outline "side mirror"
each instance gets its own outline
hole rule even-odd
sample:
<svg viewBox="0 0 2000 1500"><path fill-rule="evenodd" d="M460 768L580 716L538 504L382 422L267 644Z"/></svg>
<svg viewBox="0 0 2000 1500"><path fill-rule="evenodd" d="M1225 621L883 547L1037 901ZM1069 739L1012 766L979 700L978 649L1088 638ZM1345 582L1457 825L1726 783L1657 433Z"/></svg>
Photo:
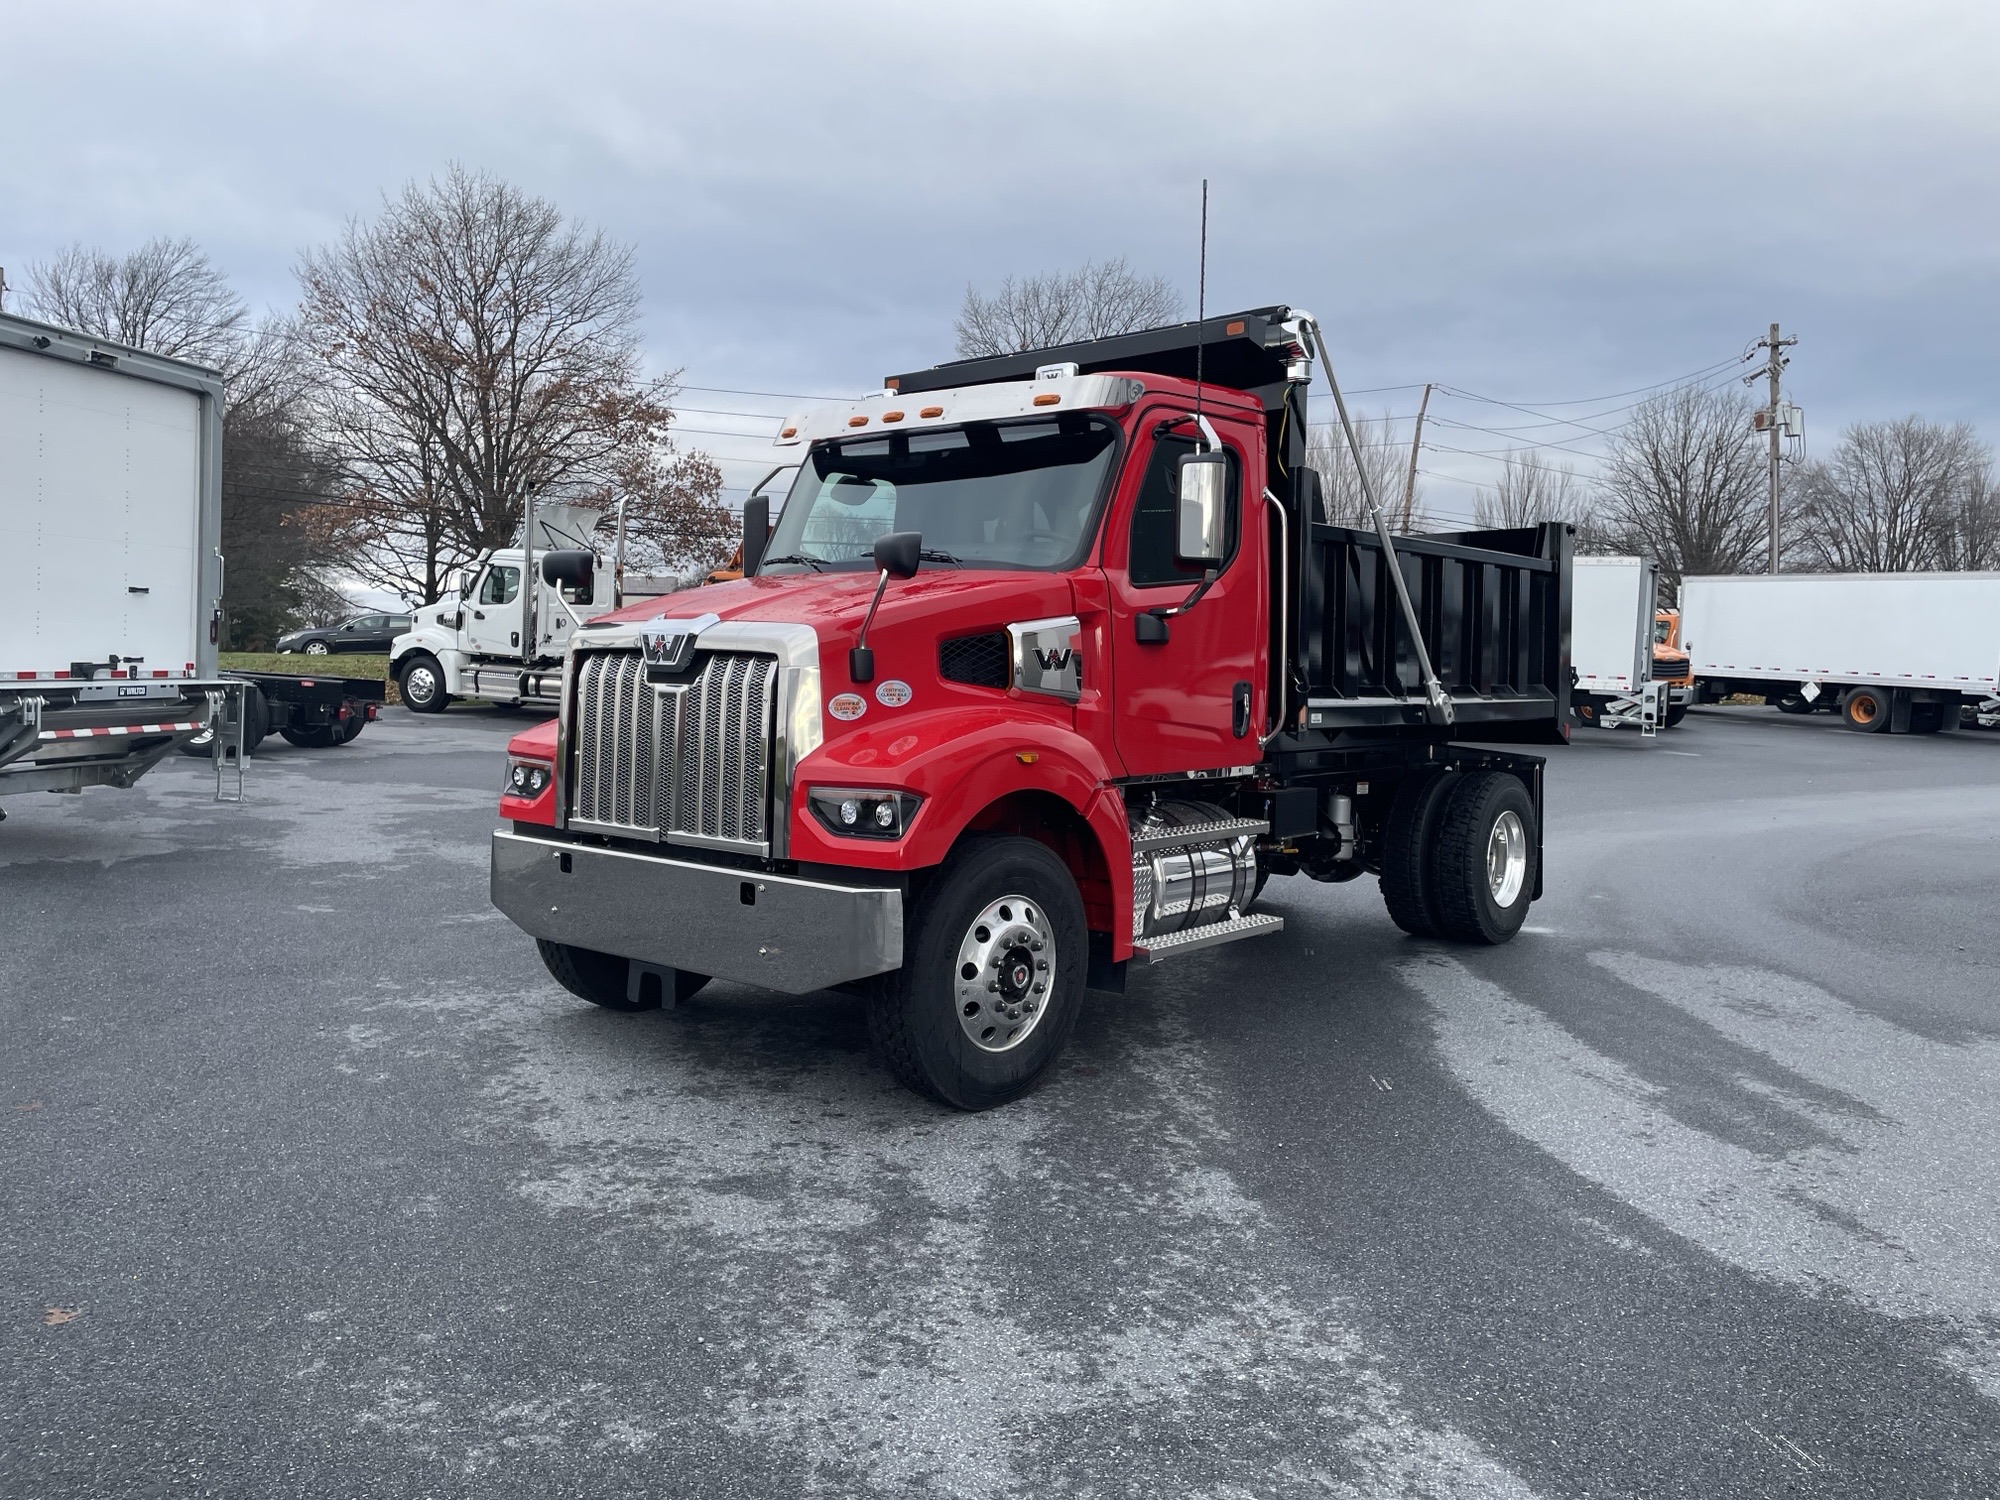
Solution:
<svg viewBox="0 0 2000 1500"><path fill-rule="evenodd" d="M744 577L754 576L757 572L768 543L770 530L769 520L770 502L768 496L754 495L745 504L743 515L743 535L741 551L741 570Z"/></svg>
<svg viewBox="0 0 2000 1500"><path fill-rule="evenodd" d="M550 585L567 585L581 589L588 588L592 580L596 559L591 552L579 549L564 549L545 552L540 559L540 568L543 581Z"/></svg>
<svg viewBox="0 0 2000 1500"><path fill-rule="evenodd" d="M1223 561L1225 508L1228 474L1228 459L1219 451L1182 456L1178 466L1178 501L1175 555L1179 562L1207 566L1219 565Z"/></svg>
<svg viewBox="0 0 2000 1500"><path fill-rule="evenodd" d="M473 572L469 570L460 570L453 577L453 587L461 599L469 598L474 588L475 581Z"/></svg>
<svg viewBox="0 0 2000 1500"><path fill-rule="evenodd" d="M874 544L873 555L876 567L896 579L905 580L917 575L921 561L922 537L920 532L909 531L885 534L877 538Z"/></svg>

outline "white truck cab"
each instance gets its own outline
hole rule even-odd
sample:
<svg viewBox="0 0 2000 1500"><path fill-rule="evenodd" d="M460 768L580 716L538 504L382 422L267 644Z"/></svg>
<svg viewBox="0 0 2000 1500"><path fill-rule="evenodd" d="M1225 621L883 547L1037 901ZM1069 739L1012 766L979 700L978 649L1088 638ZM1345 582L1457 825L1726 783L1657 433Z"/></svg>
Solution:
<svg viewBox="0 0 2000 1500"><path fill-rule="evenodd" d="M593 534L603 513L579 506L540 507L536 517L537 544L532 553L520 546L491 550L458 574L453 591L413 612L412 628L392 644L390 670L408 707L417 712L440 712L458 697L507 704L533 704L554 710L559 698L563 660L572 631L580 624L635 598L672 592L684 584L679 578L620 576L621 568L604 554ZM555 550L589 551L597 563L585 582L552 584L540 577L540 559ZM535 574L528 598L523 597L523 577L531 568Z"/></svg>

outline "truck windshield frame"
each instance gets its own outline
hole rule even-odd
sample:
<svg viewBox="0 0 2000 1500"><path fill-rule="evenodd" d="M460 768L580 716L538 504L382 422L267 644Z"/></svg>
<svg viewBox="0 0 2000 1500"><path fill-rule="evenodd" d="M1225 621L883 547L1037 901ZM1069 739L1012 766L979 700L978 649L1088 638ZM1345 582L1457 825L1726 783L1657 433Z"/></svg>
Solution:
<svg viewBox="0 0 2000 1500"><path fill-rule="evenodd" d="M921 531L926 550L948 555L964 567L1061 573L1078 566L1091 554L1125 446L1119 425L1098 413L1071 412L967 423L827 440L814 445L801 464L766 552L772 559L808 558L825 570L870 570L875 538L896 531ZM759 572L793 571L811 565L780 561Z"/></svg>

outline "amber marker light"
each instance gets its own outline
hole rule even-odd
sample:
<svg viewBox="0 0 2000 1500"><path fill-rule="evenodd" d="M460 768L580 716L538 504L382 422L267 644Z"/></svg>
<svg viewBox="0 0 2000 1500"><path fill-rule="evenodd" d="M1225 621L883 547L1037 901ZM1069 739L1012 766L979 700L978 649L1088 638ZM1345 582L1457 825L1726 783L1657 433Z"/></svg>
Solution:
<svg viewBox="0 0 2000 1500"><path fill-rule="evenodd" d="M1053 393L1049 393L1035 396L1031 402L1036 407L1054 406L1060 402L1060 395Z"/></svg>
<svg viewBox="0 0 2000 1500"><path fill-rule="evenodd" d="M799 429L795 426L786 426L781 430L780 437L787 438L795 437Z"/></svg>
<svg viewBox="0 0 2000 1500"><path fill-rule="evenodd" d="M1039 755L1035 752L1016 752L1016 760L1023 765L1033 765L1038 761Z"/></svg>
<svg viewBox="0 0 2000 1500"><path fill-rule="evenodd" d="M900 422L904 417L905 413L900 410L892 410L882 413L880 420L885 423L891 423Z"/></svg>
<svg viewBox="0 0 2000 1500"><path fill-rule="evenodd" d="M852 428L858 428L866 425L869 419L864 415L856 415L848 419L847 425Z"/></svg>
<svg viewBox="0 0 2000 1500"><path fill-rule="evenodd" d="M1225 326L1225 335L1230 337L1241 335L1245 330L1246 325L1242 320L1230 321Z"/></svg>
<svg viewBox="0 0 2000 1500"><path fill-rule="evenodd" d="M919 411L920 418L927 419L941 417L944 410L942 406L926 406Z"/></svg>

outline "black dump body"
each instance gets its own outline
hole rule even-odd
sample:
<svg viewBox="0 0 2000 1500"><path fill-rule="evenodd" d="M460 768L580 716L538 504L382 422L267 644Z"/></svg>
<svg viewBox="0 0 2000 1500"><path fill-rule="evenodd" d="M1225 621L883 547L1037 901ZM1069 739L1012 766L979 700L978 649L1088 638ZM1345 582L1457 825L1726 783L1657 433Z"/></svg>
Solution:
<svg viewBox="0 0 2000 1500"><path fill-rule="evenodd" d="M1074 362L1081 373L1128 371L1195 379L1198 351L1204 380L1254 395L1266 411L1269 460L1265 483L1287 513L1282 559L1289 619L1274 621L1274 695L1288 730L1271 749L1315 760L1316 749L1389 741L1559 743L1567 739L1572 538L1565 525L1396 537L1394 547L1439 678L1454 702L1453 725L1428 723L1420 670L1375 531L1326 524L1318 474L1308 467L1307 385L1291 377L1306 355L1291 327L1292 308L1273 306L1070 345L949 363L888 378L884 384L907 393L1032 378L1040 365Z"/></svg>

